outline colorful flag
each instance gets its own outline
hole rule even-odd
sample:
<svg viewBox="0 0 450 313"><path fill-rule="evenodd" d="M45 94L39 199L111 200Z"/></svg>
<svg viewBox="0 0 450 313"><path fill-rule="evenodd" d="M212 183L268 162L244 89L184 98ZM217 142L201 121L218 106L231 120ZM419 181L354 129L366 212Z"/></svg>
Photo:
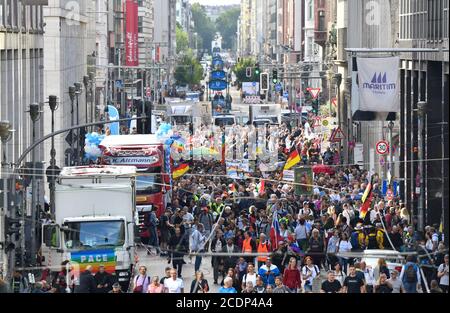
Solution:
<svg viewBox="0 0 450 313"><path fill-rule="evenodd" d="M173 179L177 179L181 177L187 173L190 169L189 165L187 164L182 164L176 168L174 168L173 173Z"/></svg>
<svg viewBox="0 0 450 313"><path fill-rule="evenodd" d="M280 233L280 227L278 219L278 215L276 211L273 212L273 218L270 233L271 247L272 245L273 251L274 251L278 249L278 243L281 238Z"/></svg>
<svg viewBox="0 0 450 313"><path fill-rule="evenodd" d="M363 195L361 199L363 204L360 211L360 217L363 218L364 218L370 207L373 199L372 184L372 175L373 174L369 173L368 180L368 184Z"/></svg>
<svg viewBox="0 0 450 313"><path fill-rule="evenodd" d="M292 151L288 158L286 162L283 170L288 170L290 169L299 163L300 163L301 159L297 150L295 149L296 150Z"/></svg>
<svg viewBox="0 0 450 313"><path fill-rule="evenodd" d="M259 184L257 186L257 190L259 195L263 195L265 192L265 181L263 180L261 180Z"/></svg>

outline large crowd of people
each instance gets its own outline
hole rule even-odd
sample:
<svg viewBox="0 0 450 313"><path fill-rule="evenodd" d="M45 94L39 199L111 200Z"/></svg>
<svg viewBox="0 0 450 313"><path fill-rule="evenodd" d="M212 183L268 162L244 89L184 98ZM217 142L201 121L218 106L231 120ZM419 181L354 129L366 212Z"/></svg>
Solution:
<svg viewBox="0 0 450 313"><path fill-rule="evenodd" d="M382 293L449 292L448 254L439 225L429 225L419 232L416 227L417 222L399 196L387 202L381 191L382 179L375 173L369 181L369 172L356 165L342 165L337 148L327 148L323 154L320 136L310 136L308 128L285 125L278 134L279 159L287 159L294 147L300 155L300 165L311 167L318 164L326 165L331 170L315 173L311 194L297 195L294 184L283 180L280 171L264 176L257 168L249 179L238 180L227 177L224 164L214 161L196 161L192 163L190 173L173 182L172 199L164 214L158 218L158 223L149 223L150 233L157 234L158 238L152 241L153 248L170 264L162 278L147 276L145 267L139 268L139 273L133 280L131 290L136 293L180 292L205 293L210 291L211 284L220 285L220 293L338 293ZM121 292L119 284L88 272L87 287L75 288L73 292ZM378 257L375 265L357 254L367 250L389 250L412 254L397 263L388 257ZM49 284L40 283L39 291L62 292L66 291L65 280L55 277ZM210 266L214 281L208 282L201 271L204 252L213 253ZM185 280L193 273L185 274L182 269L189 254L195 254L195 276L191 283ZM373 198L368 212L362 215L363 195L370 182L372 187ZM18 272L10 287L13 292L22 292L26 286Z"/></svg>

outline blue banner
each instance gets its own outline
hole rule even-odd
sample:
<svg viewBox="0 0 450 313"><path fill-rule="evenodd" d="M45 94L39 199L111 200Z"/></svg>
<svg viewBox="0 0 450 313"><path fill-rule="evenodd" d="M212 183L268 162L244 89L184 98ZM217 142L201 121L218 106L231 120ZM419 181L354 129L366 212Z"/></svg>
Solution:
<svg viewBox="0 0 450 313"><path fill-rule="evenodd" d="M119 119L119 113L117 108L111 105L108 106L108 111L109 119L110 121L114 121ZM114 123L109 124L110 131L111 135L120 135L120 126L118 122Z"/></svg>

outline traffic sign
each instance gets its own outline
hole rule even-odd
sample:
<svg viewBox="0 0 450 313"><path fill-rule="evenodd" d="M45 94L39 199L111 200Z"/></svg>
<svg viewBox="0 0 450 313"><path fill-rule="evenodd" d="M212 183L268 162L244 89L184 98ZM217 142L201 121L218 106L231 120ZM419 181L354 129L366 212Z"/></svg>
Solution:
<svg viewBox="0 0 450 313"><path fill-rule="evenodd" d="M282 87L281 83L277 83L275 86L275 91L277 92L281 92L282 88Z"/></svg>
<svg viewBox="0 0 450 313"><path fill-rule="evenodd" d="M387 141L383 140L378 142L377 142L376 146L376 150L379 155L384 155L388 154L389 150L389 143Z"/></svg>
<svg viewBox="0 0 450 313"><path fill-rule="evenodd" d="M316 116L318 117L315 117L314 122L314 126L312 127L320 127L321 125L322 120L320 116Z"/></svg>
<svg viewBox="0 0 450 313"><path fill-rule="evenodd" d="M335 98L334 97L331 101L333 106L337 107L337 99Z"/></svg>
<svg viewBox="0 0 450 313"><path fill-rule="evenodd" d="M334 130L330 138L330 142L339 142L346 138L345 135L340 127L338 127L338 128Z"/></svg>
<svg viewBox="0 0 450 313"><path fill-rule="evenodd" d="M116 88L123 88L123 80L116 80L115 85Z"/></svg>
<svg viewBox="0 0 450 313"><path fill-rule="evenodd" d="M321 88L307 88L307 90L311 95L314 98L312 99L317 99L319 95L320 91L321 93Z"/></svg>

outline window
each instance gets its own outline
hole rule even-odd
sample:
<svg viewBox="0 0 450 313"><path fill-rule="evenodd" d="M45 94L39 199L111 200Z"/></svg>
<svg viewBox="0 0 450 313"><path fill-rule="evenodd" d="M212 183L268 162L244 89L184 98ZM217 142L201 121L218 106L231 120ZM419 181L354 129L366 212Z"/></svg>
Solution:
<svg viewBox="0 0 450 313"><path fill-rule="evenodd" d="M325 13L326 12L322 11L317 12L319 13L318 30L319 31L326 31L325 26Z"/></svg>
<svg viewBox="0 0 450 313"><path fill-rule="evenodd" d="M140 16L138 18L138 33L142 33L143 31L143 18L144 17Z"/></svg>
<svg viewBox="0 0 450 313"><path fill-rule="evenodd" d="M43 228L43 240L44 244L48 247L55 248L60 248L60 242L59 227L55 225L45 225Z"/></svg>
<svg viewBox="0 0 450 313"><path fill-rule="evenodd" d="M4 15L3 16L4 4L4 0L0 0L0 27L4 25L3 17Z"/></svg>
<svg viewBox="0 0 450 313"><path fill-rule="evenodd" d="M311 20L313 19L313 2L310 0L308 4L308 19Z"/></svg>
<svg viewBox="0 0 450 313"><path fill-rule="evenodd" d="M20 7L21 12L20 17L21 15L21 22L20 24L23 29L26 29L27 25L27 6L22 4Z"/></svg>
<svg viewBox="0 0 450 313"><path fill-rule="evenodd" d="M96 221L94 222L72 222L67 224L67 230L65 230L65 246L69 249L84 249L82 250L99 249L109 247L119 247L125 245L125 225L124 221Z"/></svg>

